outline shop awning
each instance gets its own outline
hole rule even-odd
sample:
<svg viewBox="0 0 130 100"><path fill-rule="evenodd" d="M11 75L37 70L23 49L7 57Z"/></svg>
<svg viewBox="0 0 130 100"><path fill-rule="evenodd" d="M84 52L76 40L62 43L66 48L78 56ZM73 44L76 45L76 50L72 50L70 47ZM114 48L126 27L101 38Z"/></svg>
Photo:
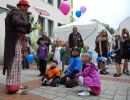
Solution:
<svg viewBox="0 0 130 100"><path fill-rule="evenodd" d="M46 10L41 8L35 7L33 7L34 10L39 13L39 15L49 16L51 14Z"/></svg>

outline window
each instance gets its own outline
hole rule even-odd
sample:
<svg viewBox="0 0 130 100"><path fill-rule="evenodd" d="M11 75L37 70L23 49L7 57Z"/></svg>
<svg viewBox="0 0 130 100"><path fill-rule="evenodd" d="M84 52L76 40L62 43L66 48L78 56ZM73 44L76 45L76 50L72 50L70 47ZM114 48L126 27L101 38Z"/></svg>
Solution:
<svg viewBox="0 0 130 100"><path fill-rule="evenodd" d="M53 21L49 20L48 21L48 34L51 38L53 35Z"/></svg>
<svg viewBox="0 0 130 100"><path fill-rule="evenodd" d="M58 0L57 3L57 7L60 8L61 0Z"/></svg>
<svg viewBox="0 0 130 100"><path fill-rule="evenodd" d="M40 25L41 23L41 29L39 31L39 35L40 35L44 32L45 28L45 18L44 18L40 16L38 21L39 23Z"/></svg>
<svg viewBox="0 0 130 100"><path fill-rule="evenodd" d="M62 24L60 23L58 23L58 26L62 26Z"/></svg>
<svg viewBox="0 0 130 100"><path fill-rule="evenodd" d="M48 3L53 5L53 0L48 0Z"/></svg>

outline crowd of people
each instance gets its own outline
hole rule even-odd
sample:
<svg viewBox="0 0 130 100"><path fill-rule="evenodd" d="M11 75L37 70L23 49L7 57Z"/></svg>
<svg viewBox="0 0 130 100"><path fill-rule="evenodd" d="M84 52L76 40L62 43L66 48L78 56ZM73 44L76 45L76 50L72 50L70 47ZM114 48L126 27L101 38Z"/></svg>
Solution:
<svg viewBox="0 0 130 100"><path fill-rule="evenodd" d="M106 70L105 64L106 66L106 61L109 59L108 54L112 52L111 58L112 58L115 64L116 70L115 74L112 76L117 77L118 77L122 75L122 73L128 75L130 75L128 68L128 63L130 56L130 38L128 30L125 27L122 31L121 35L115 35L115 44L111 51L110 46L110 42L107 31L106 30L102 30L96 38L95 41L95 51L96 51L98 55L97 59L98 67L96 65L94 61L93 63L93 54L92 50L90 50L88 45L84 44L84 42L81 35L78 31L77 27L73 27L72 31L73 32L69 34L68 41L63 41L59 39L56 40L55 39L53 43L46 34L48 34L44 32L42 35L37 41L38 49L37 47L36 55L34 55L38 57L37 63L39 67L39 72L40 72L39 76L43 76L42 77L41 81L43 86L51 86L56 87L60 85L60 84L64 85L68 88L71 88L79 85L85 88L84 89L81 93L77 94L81 96L88 95L99 95L101 92L101 85L98 70L100 70L100 74L104 74L105 75L110 73ZM27 35L31 32L31 24L28 20L28 9L30 6L27 1L20 0L18 4L17 5L18 9L12 9L7 15L5 22L6 27L5 40L4 64L3 72L4 76L7 71L6 86L6 88L9 93L14 93L27 94L27 91L21 90L22 89L27 87L25 86L21 86L20 80L21 70L21 65L23 65L23 69L27 68L28 70L29 66L29 61L28 63L26 56L31 53L30 52L30 47L31 43L30 40ZM51 61L50 62L50 66L51 67L47 68L48 58L48 53L50 52L49 48L51 44L52 46L52 50L51 50L53 57ZM121 70L122 59L124 59L123 68L123 70ZM65 67L67 61L67 70Z"/></svg>

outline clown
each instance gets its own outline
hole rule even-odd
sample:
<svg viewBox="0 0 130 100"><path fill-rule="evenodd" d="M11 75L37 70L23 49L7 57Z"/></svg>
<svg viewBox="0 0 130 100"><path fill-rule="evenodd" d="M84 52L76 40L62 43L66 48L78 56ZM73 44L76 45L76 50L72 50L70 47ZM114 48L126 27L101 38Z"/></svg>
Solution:
<svg viewBox="0 0 130 100"><path fill-rule="evenodd" d="M4 58L4 63L3 74L5 75L6 71L7 73L6 84L6 88L9 93L14 93L27 94L27 92L20 89L22 88L26 88L20 86L21 72L21 56L22 58L21 51L21 41L23 41L24 40L20 40L22 36L29 33L31 28L31 23L29 23L28 18L28 8L30 7L29 3L25 0L20 0L18 4L17 3L17 8L12 9L7 15L5 19L5 41Z"/></svg>

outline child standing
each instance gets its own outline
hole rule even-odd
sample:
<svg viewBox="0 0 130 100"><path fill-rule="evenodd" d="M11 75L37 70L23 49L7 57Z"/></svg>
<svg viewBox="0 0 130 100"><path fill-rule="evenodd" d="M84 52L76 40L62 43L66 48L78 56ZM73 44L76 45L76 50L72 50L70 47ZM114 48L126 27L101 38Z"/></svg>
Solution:
<svg viewBox="0 0 130 100"><path fill-rule="evenodd" d="M68 65L69 65L69 61L71 57L71 48L70 50L69 45L67 41L65 44L65 58L64 56L65 60L65 64Z"/></svg>
<svg viewBox="0 0 130 100"><path fill-rule="evenodd" d="M65 44L63 42L62 47L60 51L60 56L62 63L62 71L64 71L65 59Z"/></svg>
<svg viewBox="0 0 130 100"><path fill-rule="evenodd" d="M42 81L42 85L45 86L50 86L57 87L60 83L60 76L61 74L59 68L57 67L58 63L56 60L53 60L52 63L51 63L49 68L47 69L46 74L47 75L43 76Z"/></svg>
<svg viewBox="0 0 130 100"><path fill-rule="evenodd" d="M39 43L38 51L37 49L37 53L39 60L39 69L40 73L39 76L43 76L45 74L47 62L48 53L48 49L45 43L46 43L46 40L44 38L40 37L39 40L38 45Z"/></svg>
<svg viewBox="0 0 130 100"><path fill-rule="evenodd" d="M57 40L57 47L55 48L54 57L53 59L57 61L58 61L58 66L61 71L62 71L62 63L61 58L60 51L62 47L62 40Z"/></svg>
<svg viewBox="0 0 130 100"><path fill-rule="evenodd" d="M87 89L87 91L84 90L83 92L77 94L80 96L84 96L92 94L95 95L99 95L101 91L101 85L99 76L98 71L98 70L94 64L90 62L90 56L88 54L84 54L83 56L82 54L82 63L85 64L83 71L79 73L76 75L76 79L77 79L79 84L85 88ZM91 90L89 91L88 91L89 88Z"/></svg>
<svg viewBox="0 0 130 100"><path fill-rule="evenodd" d="M25 47L22 51L22 55L23 53L22 58L22 68L25 69L29 69L29 62L27 61L28 49Z"/></svg>
<svg viewBox="0 0 130 100"><path fill-rule="evenodd" d="M116 68L116 70L117 72L112 76L117 77L121 76L121 64L122 58L121 57L121 53L122 49L121 51L122 46L121 37L120 35L115 35L115 45L113 53L114 52L115 53L114 60Z"/></svg>

